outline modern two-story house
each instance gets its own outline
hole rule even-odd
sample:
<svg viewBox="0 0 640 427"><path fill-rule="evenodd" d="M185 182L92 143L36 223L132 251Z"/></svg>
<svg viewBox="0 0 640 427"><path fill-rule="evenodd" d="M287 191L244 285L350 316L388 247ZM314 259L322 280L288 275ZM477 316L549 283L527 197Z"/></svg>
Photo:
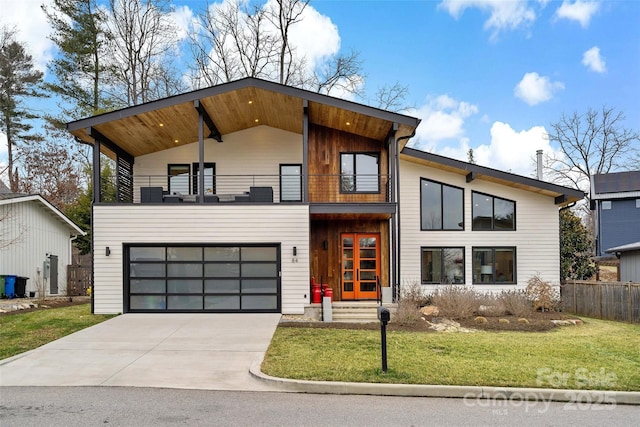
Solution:
<svg viewBox="0 0 640 427"><path fill-rule="evenodd" d="M66 127L78 140L94 146L94 203L93 208L94 312L276 312L299 315L311 301L311 277L332 287L334 301L373 300L384 294L397 298L404 283L418 282L428 288L449 282L493 291L525 286L530 275L539 274L549 281L559 281L559 208L582 198L584 194L568 188L406 148L420 121L416 118L262 80L248 78L72 122ZM116 162L115 197L106 198L98 170L106 155Z"/></svg>
<svg viewBox="0 0 640 427"><path fill-rule="evenodd" d="M591 209L594 213L596 236L596 256L600 257L607 256L606 250L616 247L640 241L640 170L612 173L591 175Z"/></svg>

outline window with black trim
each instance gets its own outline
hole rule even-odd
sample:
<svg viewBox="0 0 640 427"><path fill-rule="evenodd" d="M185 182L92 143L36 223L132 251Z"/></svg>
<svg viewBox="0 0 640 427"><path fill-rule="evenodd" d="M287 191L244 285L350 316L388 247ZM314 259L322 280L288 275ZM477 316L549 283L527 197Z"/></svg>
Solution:
<svg viewBox="0 0 640 427"><path fill-rule="evenodd" d="M216 180L215 163L204 162L204 177L205 189L204 187L205 194L216 194ZM198 188L199 170L199 163L193 163L193 179L192 194L198 194L199 190Z"/></svg>
<svg viewBox="0 0 640 427"><path fill-rule="evenodd" d="M498 284L503 283L512 284L516 282L516 247L473 247L472 253L473 284Z"/></svg>
<svg viewBox="0 0 640 427"><path fill-rule="evenodd" d="M492 231L512 230L516 229L516 202L487 194L476 192L472 192L472 230L477 231L494 230Z"/></svg>
<svg viewBox="0 0 640 427"><path fill-rule="evenodd" d="M464 189L452 186L423 178L421 178L421 230L464 230Z"/></svg>
<svg viewBox="0 0 640 427"><path fill-rule="evenodd" d="M341 193L380 193L379 170L379 153L341 153L340 157L341 167L341 174L340 189Z"/></svg>
<svg viewBox="0 0 640 427"><path fill-rule="evenodd" d="M302 164L280 164L280 202L302 202Z"/></svg>
<svg viewBox="0 0 640 427"><path fill-rule="evenodd" d="M168 189L170 193L190 194L190 173L191 169L189 164L168 164Z"/></svg>
<svg viewBox="0 0 640 427"><path fill-rule="evenodd" d="M421 284L443 284L447 283L460 284L464 284L465 280L464 255L464 248L460 247L445 248L439 247L421 247Z"/></svg>

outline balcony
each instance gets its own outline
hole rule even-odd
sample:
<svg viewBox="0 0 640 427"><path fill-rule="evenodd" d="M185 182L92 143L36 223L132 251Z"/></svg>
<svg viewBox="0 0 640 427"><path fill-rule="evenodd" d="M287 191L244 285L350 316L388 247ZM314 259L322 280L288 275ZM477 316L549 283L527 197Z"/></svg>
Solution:
<svg viewBox="0 0 640 427"><path fill-rule="evenodd" d="M303 175L215 175L209 174L204 176L204 203L303 203L306 197L310 204L362 204L391 203L390 175L308 175L308 191L303 188ZM180 174L178 175L122 175L101 179L101 203L132 203L136 204L163 203L200 203L199 175Z"/></svg>

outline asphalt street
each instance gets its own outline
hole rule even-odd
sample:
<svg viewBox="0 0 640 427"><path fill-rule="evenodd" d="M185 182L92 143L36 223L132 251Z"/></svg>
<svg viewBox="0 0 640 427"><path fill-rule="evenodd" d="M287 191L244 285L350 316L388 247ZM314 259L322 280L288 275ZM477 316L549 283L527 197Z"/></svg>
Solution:
<svg viewBox="0 0 640 427"><path fill-rule="evenodd" d="M447 426L582 426L635 426L640 416L640 406L594 404L587 402L533 402L492 400L340 395L325 395L267 392L246 392L120 387L0 387L0 423L1 427L56 426L173 426L177 425L198 426L422 426L430 425Z"/></svg>

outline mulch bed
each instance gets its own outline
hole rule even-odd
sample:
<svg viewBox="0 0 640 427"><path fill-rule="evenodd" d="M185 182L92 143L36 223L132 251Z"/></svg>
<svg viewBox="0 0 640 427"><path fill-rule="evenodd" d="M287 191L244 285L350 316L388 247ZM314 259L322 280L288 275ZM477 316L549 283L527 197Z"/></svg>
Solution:
<svg viewBox="0 0 640 427"><path fill-rule="evenodd" d="M4 299L0 300L0 308L4 310L9 310L6 312L0 312L0 316L14 315L53 308L58 308L90 303L90 297L86 296L74 296L72 297L51 297L44 300L36 298L26 298ZM33 304L38 306L17 310L12 307L16 306L23 305L26 304Z"/></svg>
<svg viewBox="0 0 640 427"><path fill-rule="evenodd" d="M572 318L576 317L562 313L554 312L535 312L525 317L530 323L520 323L517 316L485 317L488 323L476 323L473 317L462 319L453 319L465 328L487 331L509 331L532 332L544 332L560 327L551 322L551 320L559 320ZM345 329L368 330L380 330L380 325L378 322L366 323L351 323L329 322L311 321L307 322L297 321L281 321L278 327L303 328L322 328ZM421 332L426 333L436 333L425 320L421 320L413 324L401 324L392 322L387 325L387 331ZM438 321L431 317L425 317L431 322ZM500 322L500 319L506 319L510 323Z"/></svg>

